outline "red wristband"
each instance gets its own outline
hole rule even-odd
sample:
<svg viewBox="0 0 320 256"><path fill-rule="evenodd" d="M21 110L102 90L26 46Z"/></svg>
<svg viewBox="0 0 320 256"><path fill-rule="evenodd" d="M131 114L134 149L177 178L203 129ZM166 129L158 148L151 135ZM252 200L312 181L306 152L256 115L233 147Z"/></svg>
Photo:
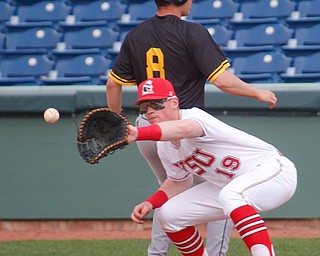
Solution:
<svg viewBox="0 0 320 256"><path fill-rule="evenodd" d="M145 201L152 203L153 209L161 207L164 203L168 201L168 197L166 193L162 190L159 190L147 199Z"/></svg>
<svg viewBox="0 0 320 256"><path fill-rule="evenodd" d="M138 134L136 140L149 140L158 141L160 140L162 135L162 131L159 125L155 124L157 125L146 126L142 127L137 127L138 131Z"/></svg>

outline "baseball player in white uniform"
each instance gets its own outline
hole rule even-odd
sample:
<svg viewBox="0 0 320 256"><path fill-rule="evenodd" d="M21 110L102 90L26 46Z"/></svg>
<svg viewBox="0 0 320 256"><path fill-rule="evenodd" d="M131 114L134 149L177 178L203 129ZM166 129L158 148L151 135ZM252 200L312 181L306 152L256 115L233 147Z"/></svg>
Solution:
<svg viewBox="0 0 320 256"><path fill-rule="evenodd" d="M224 220L215 221L207 223L207 237L210 238L210 242L206 243L206 248L210 256L225 256L228 250L231 233L234 227L233 223L229 218ZM139 141L138 147L141 153L143 151L143 155L154 173L158 181L158 184L161 185L165 181L167 177L166 172L162 164L157 152L157 148L156 141ZM161 227L157 217L158 213L158 209L155 209L153 217L152 228L152 241L148 248L148 256L165 256L164 252L168 252L170 247L171 242L170 240L163 231ZM145 126L149 126L150 124L144 114L141 113L136 120L136 126L139 127ZM198 176L194 176L193 180L195 184L199 184L205 181L202 177Z"/></svg>
<svg viewBox="0 0 320 256"><path fill-rule="evenodd" d="M134 208L131 217L136 223L143 223L143 218L153 209L158 208L158 217L161 226L178 249L184 255L192 255L197 256L208 255L200 235L195 226L205 222L231 218L238 232L253 256L274 256L275 254L267 229L259 213L277 208L293 197L297 184L297 178L296 169L293 163L279 152L273 145L226 124L199 108L179 109L179 102L172 85L168 80L158 78L146 80L140 84L138 90L139 97L136 103L152 125L144 127L129 127L129 142L144 140L158 141L157 146L159 156L167 173L167 178L156 193ZM192 187L194 174L203 178L205 182Z"/></svg>

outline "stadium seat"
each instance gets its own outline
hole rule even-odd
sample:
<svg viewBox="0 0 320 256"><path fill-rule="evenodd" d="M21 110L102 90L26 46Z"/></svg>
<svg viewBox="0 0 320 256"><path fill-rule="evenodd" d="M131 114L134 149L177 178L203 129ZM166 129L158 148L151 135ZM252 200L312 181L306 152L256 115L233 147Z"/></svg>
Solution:
<svg viewBox="0 0 320 256"><path fill-rule="evenodd" d="M286 72L288 67L290 66L291 59L283 54L278 52L261 52L243 57L237 57L232 60L232 67L230 71L237 75L241 79L248 82L280 82L279 78L279 74Z"/></svg>
<svg viewBox="0 0 320 256"><path fill-rule="evenodd" d="M290 23L301 23L303 24L307 22L318 23L320 22L320 0L309 0L307 1L298 1L298 6L296 11L292 12L291 16L287 18L287 22Z"/></svg>
<svg viewBox="0 0 320 256"><path fill-rule="evenodd" d="M234 34L235 34L234 39L229 41L228 46L224 48L225 53L230 53L241 52L273 50L278 46L281 46L287 44L294 31L281 24L277 23L267 23L258 25L248 28L235 30Z"/></svg>
<svg viewBox="0 0 320 256"><path fill-rule="evenodd" d="M8 2L2 1L0 3L0 22L2 22L2 23L7 21L10 20L11 15L13 15L15 8L14 6L9 4Z"/></svg>
<svg viewBox="0 0 320 256"><path fill-rule="evenodd" d="M1 1L0 4L0 30L1 32L4 27L5 22L9 21L14 12L15 8L15 7L4 1Z"/></svg>
<svg viewBox="0 0 320 256"><path fill-rule="evenodd" d="M78 49L76 50L83 49L98 48L104 54L106 54L107 49L112 48L114 43L118 37L118 33L109 27L100 25L102 26L88 26L70 29L64 29L64 42L60 44L60 48L63 43L63 50Z"/></svg>
<svg viewBox="0 0 320 256"><path fill-rule="evenodd" d="M12 85L29 84L36 85L41 83L40 77L48 74L52 67L53 63L46 55L42 54L4 54L0 62L0 85Z"/></svg>
<svg viewBox="0 0 320 256"><path fill-rule="evenodd" d="M0 33L0 49L4 49L5 43L6 34L2 33Z"/></svg>
<svg viewBox="0 0 320 256"><path fill-rule="evenodd" d="M117 21L117 25L121 27L129 27L131 28L135 26L145 20L150 18L154 16L157 10L154 1L149 0L141 3L135 2L128 5L128 9L126 14L122 16L121 20ZM127 28L123 28L126 29L127 31Z"/></svg>
<svg viewBox="0 0 320 256"><path fill-rule="evenodd" d="M291 39L290 40L288 44L283 46L284 51L289 52L313 51L320 51L320 24L316 24L318 25L308 26L303 27L295 29L295 37Z"/></svg>
<svg viewBox="0 0 320 256"><path fill-rule="evenodd" d="M119 53L123 42L125 38L129 31L123 30L119 35L117 40L113 43L113 47L108 49L107 50L108 56L112 61L113 62L116 58Z"/></svg>
<svg viewBox="0 0 320 256"><path fill-rule="evenodd" d="M49 50L55 49L62 36L62 34L57 31L52 27L35 27L33 28L17 29L9 30L7 33L6 49L36 49L43 48Z"/></svg>
<svg viewBox="0 0 320 256"><path fill-rule="evenodd" d="M224 26L217 24L219 25L204 25L207 29L210 34L216 43L220 46L226 46L229 40L230 40L233 33L233 31L228 29Z"/></svg>
<svg viewBox="0 0 320 256"><path fill-rule="evenodd" d="M320 82L320 52L318 52L313 54L295 57L293 61L293 66L287 69L286 73L281 74L281 78L286 82L292 82L296 83L307 82Z"/></svg>
<svg viewBox="0 0 320 256"><path fill-rule="evenodd" d="M57 54L55 56L55 61L56 65L54 70L51 71L48 77L43 77L42 82L47 85L56 85L89 84L93 85L102 84L101 80L105 77L107 73L110 68L111 61L107 59L97 51L92 51L92 53L82 54L61 54L63 55Z"/></svg>
<svg viewBox="0 0 320 256"><path fill-rule="evenodd" d="M203 0L199 1L196 1L193 3L191 11L187 18L189 20L200 20L201 24L201 20L205 20L216 19L224 20L230 18L232 18L237 11L238 9L239 4L231 0Z"/></svg>
<svg viewBox="0 0 320 256"><path fill-rule="evenodd" d="M71 10L71 6L69 6L63 1L53 1L48 0L44 1L40 1L32 2L28 4L24 4L22 3L18 5L17 10L17 20L13 21L13 25L18 25L22 22L49 22L56 23L65 20L67 16Z"/></svg>
<svg viewBox="0 0 320 256"><path fill-rule="evenodd" d="M149 0L141 3L136 3L129 5L128 9L128 13L130 17L130 20L145 20L154 16L155 16L156 10L156 6L154 2Z"/></svg>
<svg viewBox="0 0 320 256"><path fill-rule="evenodd" d="M110 1L103 0L89 1L81 1L77 0L79 1L74 1L73 14L75 18L75 22L88 22L95 21L104 20L110 23L120 20L126 9L126 5L122 4L121 1L112 0Z"/></svg>
<svg viewBox="0 0 320 256"><path fill-rule="evenodd" d="M250 1L241 3L240 11L236 14L234 18L230 20L230 23L235 24L256 24L261 23L276 22L281 19L285 19L285 18L289 17L294 10L296 3L292 1L288 0L258 0L254 1Z"/></svg>

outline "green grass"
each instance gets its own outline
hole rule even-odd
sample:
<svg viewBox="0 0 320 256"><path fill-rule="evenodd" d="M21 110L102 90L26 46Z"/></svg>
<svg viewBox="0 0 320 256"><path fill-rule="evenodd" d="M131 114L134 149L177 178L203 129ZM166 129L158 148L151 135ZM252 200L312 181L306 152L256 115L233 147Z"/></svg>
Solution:
<svg viewBox="0 0 320 256"><path fill-rule="evenodd" d="M149 240L99 240L83 241L77 240L69 241L22 241L0 242L0 256L139 256L146 255L146 249L149 243ZM320 249L320 238L304 239L280 239L278 238L273 240L274 245L277 255L284 256L318 256ZM231 239L228 256L247 256L250 254L241 239ZM172 248L168 256L176 256L180 255L176 249Z"/></svg>

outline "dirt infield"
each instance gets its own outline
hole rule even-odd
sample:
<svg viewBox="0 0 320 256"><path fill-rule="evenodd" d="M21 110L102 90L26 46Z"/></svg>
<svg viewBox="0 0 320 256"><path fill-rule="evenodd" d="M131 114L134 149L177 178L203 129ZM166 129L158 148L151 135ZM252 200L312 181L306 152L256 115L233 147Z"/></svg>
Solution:
<svg viewBox="0 0 320 256"><path fill-rule="evenodd" d="M129 220L125 221L87 221L71 220L69 221L0 221L0 241L33 240L91 240L98 239L102 240L119 239L150 239L151 229L151 221L147 221L144 225L137 225ZM308 220L267 220L265 221L271 237L290 238L311 238L313 237L320 238L320 219L310 219ZM198 226L203 236L206 236L205 226ZM239 236L235 230L233 230L232 237L239 238Z"/></svg>

